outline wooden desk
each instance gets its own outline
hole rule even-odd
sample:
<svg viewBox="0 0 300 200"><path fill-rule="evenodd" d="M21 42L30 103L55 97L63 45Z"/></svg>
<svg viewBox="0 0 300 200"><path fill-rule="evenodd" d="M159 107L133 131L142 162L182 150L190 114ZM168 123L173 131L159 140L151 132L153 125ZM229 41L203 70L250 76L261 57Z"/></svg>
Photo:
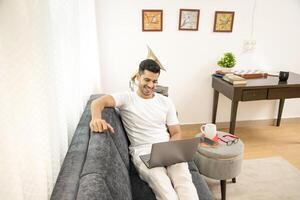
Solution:
<svg viewBox="0 0 300 200"><path fill-rule="evenodd" d="M247 79L247 85L233 85L227 82L220 78L212 77L212 88L214 89L213 106L212 119L212 123L215 123L216 121L217 108L218 104L219 93L221 93L227 97L232 100L231 107L230 127L229 132L233 134L235 130L237 110L239 101L269 100L279 99L280 101L277 120L277 126L280 126L281 117L285 100L285 99L290 98L300 98L300 75L295 73L290 72L288 82L279 82L278 77L267 76L267 78L253 79Z"/></svg>

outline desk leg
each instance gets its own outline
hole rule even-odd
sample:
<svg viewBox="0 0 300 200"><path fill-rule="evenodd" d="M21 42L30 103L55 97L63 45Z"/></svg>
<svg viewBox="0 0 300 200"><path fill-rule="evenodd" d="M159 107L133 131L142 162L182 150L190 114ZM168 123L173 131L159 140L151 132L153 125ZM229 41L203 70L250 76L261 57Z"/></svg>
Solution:
<svg viewBox="0 0 300 200"><path fill-rule="evenodd" d="M237 111L238 105L238 101L232 101L231 107L231 111L230 126L229 133L234 134L235 130L236 121Z"/></svg>
<svg viewBox="0 0 300 200"><path fill-rule="evenodd" d="M277 126L280 126L281 118L284 104L285 100L286 99L280 99L279 107L277 121Z"/></svg>
<svg viewBox="0 0 300 200"><path fill-rule="evenodd" d="M219 92L216 90L214 90L213 103L212 119L212 123L216 124L214 123L216 123L216 118L218 103L219 96Z"/></svg>

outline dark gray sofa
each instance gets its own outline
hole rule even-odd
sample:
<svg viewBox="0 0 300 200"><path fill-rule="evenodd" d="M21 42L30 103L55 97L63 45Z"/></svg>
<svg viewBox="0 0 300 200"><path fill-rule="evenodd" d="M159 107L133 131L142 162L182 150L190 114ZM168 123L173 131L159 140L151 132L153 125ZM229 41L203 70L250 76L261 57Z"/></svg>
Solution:
<svg viewBox="0 0 300 200"><path fill-rule="evenodd" d="M77 199L82 200L125 200L129 199L140 200L155 200L154 194L146 183L140 179L134 166L130 159L128 148L128 140L117 110L112 108L105 108L101 116L114 127L115 133L106 133L98 134L90 133L89 124L91 119L90 108L91 101L100 95L92 95L85 108L73 137L59 174L51 196L51 200L73 200ZM192 176L193 181L197 189L200 200L213 199L207 185L199 173L197 168L193 162L189 162L189 166Z"/></svg>

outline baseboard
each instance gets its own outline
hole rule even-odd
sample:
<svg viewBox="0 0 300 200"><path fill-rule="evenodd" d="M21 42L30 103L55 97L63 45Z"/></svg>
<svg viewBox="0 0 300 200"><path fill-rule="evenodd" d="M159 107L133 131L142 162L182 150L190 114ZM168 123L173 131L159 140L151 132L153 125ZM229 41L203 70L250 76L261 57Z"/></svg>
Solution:
<svg viewBox="0 0 300 200"><path fill-rule="evenodd" d="M265 119L261 120L251 120L237 121L236 123L236 127L255 126L263 126L276 125L276 123L277 119ZM206 124L204 123L201 123L197 124L181 124L181 128L185 130L187 129L192 130L199 130L201 125ZM286 123L300 123L300 117L296 117L298 118L282 118L281 120L281 124ZM216 124L218 128L229 128L230 124L230 122L217 122Z"/></svg>

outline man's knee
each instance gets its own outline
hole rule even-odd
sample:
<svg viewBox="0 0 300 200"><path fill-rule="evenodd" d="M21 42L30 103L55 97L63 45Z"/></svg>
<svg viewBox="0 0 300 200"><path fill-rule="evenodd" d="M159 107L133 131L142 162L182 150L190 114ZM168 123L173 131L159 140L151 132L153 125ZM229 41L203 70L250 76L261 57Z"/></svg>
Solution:
<svg viewBox="0 0 300 200"><path fill-rule="evenodd" d="M189 171L187 163L179 163L175 164L171 166L170 165L167 169L168 173L172 173L170 174L177 173L181 173L185 174L190 172Z"/></svg>
<svg viewBox="0 0 300 200"><path fill-rule="evenodd" d="M158 179L162 178L167 175L166 170L165 168L161 167L157 167L149 169L149 171L148 175L153 179Z"/></svg>
<svg viewBox="0 0 300 200"><path fill-rule="evenodd" d="M169 167L168 168L167 172L169 177L171 178L173 182L191 182L192 180L191 174L186 163L180 163L173 165Z"/></svg>

